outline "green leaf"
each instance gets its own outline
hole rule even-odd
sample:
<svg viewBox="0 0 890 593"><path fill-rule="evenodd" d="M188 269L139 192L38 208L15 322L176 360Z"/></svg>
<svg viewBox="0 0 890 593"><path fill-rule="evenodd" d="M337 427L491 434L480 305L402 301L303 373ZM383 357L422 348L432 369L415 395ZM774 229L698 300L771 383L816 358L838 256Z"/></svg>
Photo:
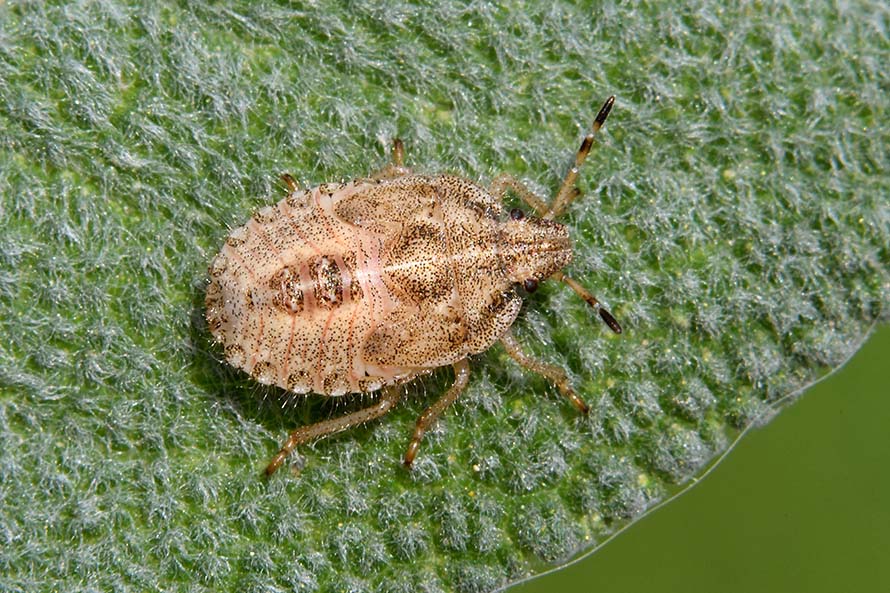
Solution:
<svg viewBox="0 0 890 593"><path fill-rule="evenodd" d="M0 3L0 477L0 587L11 590L368 591L491 591L587 550L691 482L747 427L762 422L825 372L846 360L890 305L890 204L887 45L880 4L625 6L438 4L385 7L361 2L327 6L85 3L59 6ZM369 403L294 397L260 387L223 363L202 320L206 267L228 231L259 206L282 198L276 175L287 170L306 185L360 176L384 164L390 138L404 138L409 165L422 172L452 171L482 181L510 171L547 195L557 187L600 102L612 93L618 101L578 182L583 194L566 216L577 246L570 273L608 303L626 332L614 337L573 293L547 284L529 299L515 330L530 352L566 368L593 413L582 419L545 381L516 367L500 347L473 359L470 389L425 439L413 474L398 466L415 418L450 382L450 370L416 382L406 403L382 420L299 450L301 470L260 480L260 472L289 429Z"/></svg>

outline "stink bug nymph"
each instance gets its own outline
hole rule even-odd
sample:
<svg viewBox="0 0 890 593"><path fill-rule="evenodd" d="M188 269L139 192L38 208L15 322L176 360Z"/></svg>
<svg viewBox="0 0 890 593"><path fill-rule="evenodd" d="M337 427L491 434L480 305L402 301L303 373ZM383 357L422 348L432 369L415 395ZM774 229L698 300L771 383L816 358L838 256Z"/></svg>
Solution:
<svg viewBox="0 0 890 593"><path fill-rule="evenodd" d="M289 175L281 176L289 191L280 203L263 208L243 226L233 230L209 268L210 282L206 292L206 317L213 337L223 345L226 360L264 384L273 384L295 393L313 392L327 397L382 391L371 407L295 429L266 468L266 475L276 471L297 446L385 415L399 400L403 383L443 365L454 367L454 384L418 418L403 461L410 469L425 432L468 385L469 356L485 351L498 341L517 363L548 378L581 413L588 413L588 406L575 394L562 368L540 362L524 352L510 330L522 306L522 290L533 292L541 281L553 278L564 282L594 308L615 333L622 328L593 295L561 271L573 258L567 227L554 221L579 193L574 182L615 100L611 96L603 105L554 198L548 203L511 175L499 174L487 189L458 175L417 175L403 165L403 142L394 140L392 163L365 178L301 190ZM534 212L528 216L518 207L506 212L501 199L511 190Z"/></svg>

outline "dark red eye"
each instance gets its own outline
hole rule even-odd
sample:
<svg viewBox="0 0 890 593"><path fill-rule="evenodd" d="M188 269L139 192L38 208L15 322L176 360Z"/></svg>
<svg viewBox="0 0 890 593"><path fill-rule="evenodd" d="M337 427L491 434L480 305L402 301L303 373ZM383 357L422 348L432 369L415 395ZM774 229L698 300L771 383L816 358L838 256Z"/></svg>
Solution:
<svg viewBox="0 0 890 593"><path fill-rule="evenodd" d="M510 215L511 219L516 220L520 220L524 218L524 213L521 209L517 208L513 208L510 212Z"/></svg>
<svg viewBox="0 0 890 593"><path fill-rule="evenodd" d="M535 278L530 278L523 281L523 286L526 292L531 293L535 292L538 287L538 282Z"/></svg>

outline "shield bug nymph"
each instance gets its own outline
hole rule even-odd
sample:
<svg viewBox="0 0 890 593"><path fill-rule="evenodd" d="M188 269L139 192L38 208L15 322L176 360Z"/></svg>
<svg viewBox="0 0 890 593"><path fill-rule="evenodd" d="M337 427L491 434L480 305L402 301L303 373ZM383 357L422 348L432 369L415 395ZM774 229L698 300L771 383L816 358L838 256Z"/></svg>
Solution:
<svg viewBox="0 0 890 593"><path fill-rule="evenodd" d="M301 190L289 175L282 176L289 193L280 203L262 209L246 224L233 230L209 268L210 281L206 294L206 315L213 338L222 344L227 361L251 374L257 381L297 393L313 392L327 397L382 391L371 407L295 429L265 470L272 475L298 445L382 416L398 402L402 383L442 366L453 366L455 383L418 418L403 463L410 468L425 432L461 393L470 379L468 357L486 350L498 341L517 363L548 378L579 411L587 414L588 406L575 394L563 369L538 361L524 352L510 330L522 305L520 286L530 293L550 277L564 282L594 308L613 331L621 333L619 324L591 293L561 271L573 258L567 227L554 221L579 193L574 182L615 100L611 96L603 105L554 198L548 204L509 173L497 176L487 189L458 175L419 175L404 166L402 141L394 140L392 163L366 178ZM515 193L534 213L528 216L518 207L506 212L501 200L508 191Z"/></svg>

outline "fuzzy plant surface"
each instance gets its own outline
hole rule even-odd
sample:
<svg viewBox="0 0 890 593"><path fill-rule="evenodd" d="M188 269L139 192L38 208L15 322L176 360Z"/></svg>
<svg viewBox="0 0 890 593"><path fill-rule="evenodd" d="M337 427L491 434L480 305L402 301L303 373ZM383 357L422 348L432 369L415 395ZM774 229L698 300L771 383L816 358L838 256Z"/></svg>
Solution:
<svg viewBox="0 0 890 593"><path fill-rule="evenodd" d="M416 3L106 2L0 4L0 591L354 591L491 592L584 552L690 483L751 424L764 421L824 373L842 363L890 309L890 125L890 13L882 2L506 3L444 1ZM303 185L360 177L386 163L392 137L404 139L408 165L420 172L452 172L486 183L503 170L515 174L544 196L556 190L601 102L613 93L618 100L578 181L582 194L565 216L576 245L570 274L604 300L626 330L617 337L570 290L550 282L528 298L514 330L529 352L565 368L592 412L583 418L544 379L518 368L500 346L473 358L469 389L425 438L413 473L399 466L415 420L453 379L449 368L410 384L402 404L383 419L305 447L269 481L260 472L290 429L368 405L374 398L295 397L259 385L226 364L203 319L206 268L230 229L285 194L277 175L288 171Z"/></svg>

